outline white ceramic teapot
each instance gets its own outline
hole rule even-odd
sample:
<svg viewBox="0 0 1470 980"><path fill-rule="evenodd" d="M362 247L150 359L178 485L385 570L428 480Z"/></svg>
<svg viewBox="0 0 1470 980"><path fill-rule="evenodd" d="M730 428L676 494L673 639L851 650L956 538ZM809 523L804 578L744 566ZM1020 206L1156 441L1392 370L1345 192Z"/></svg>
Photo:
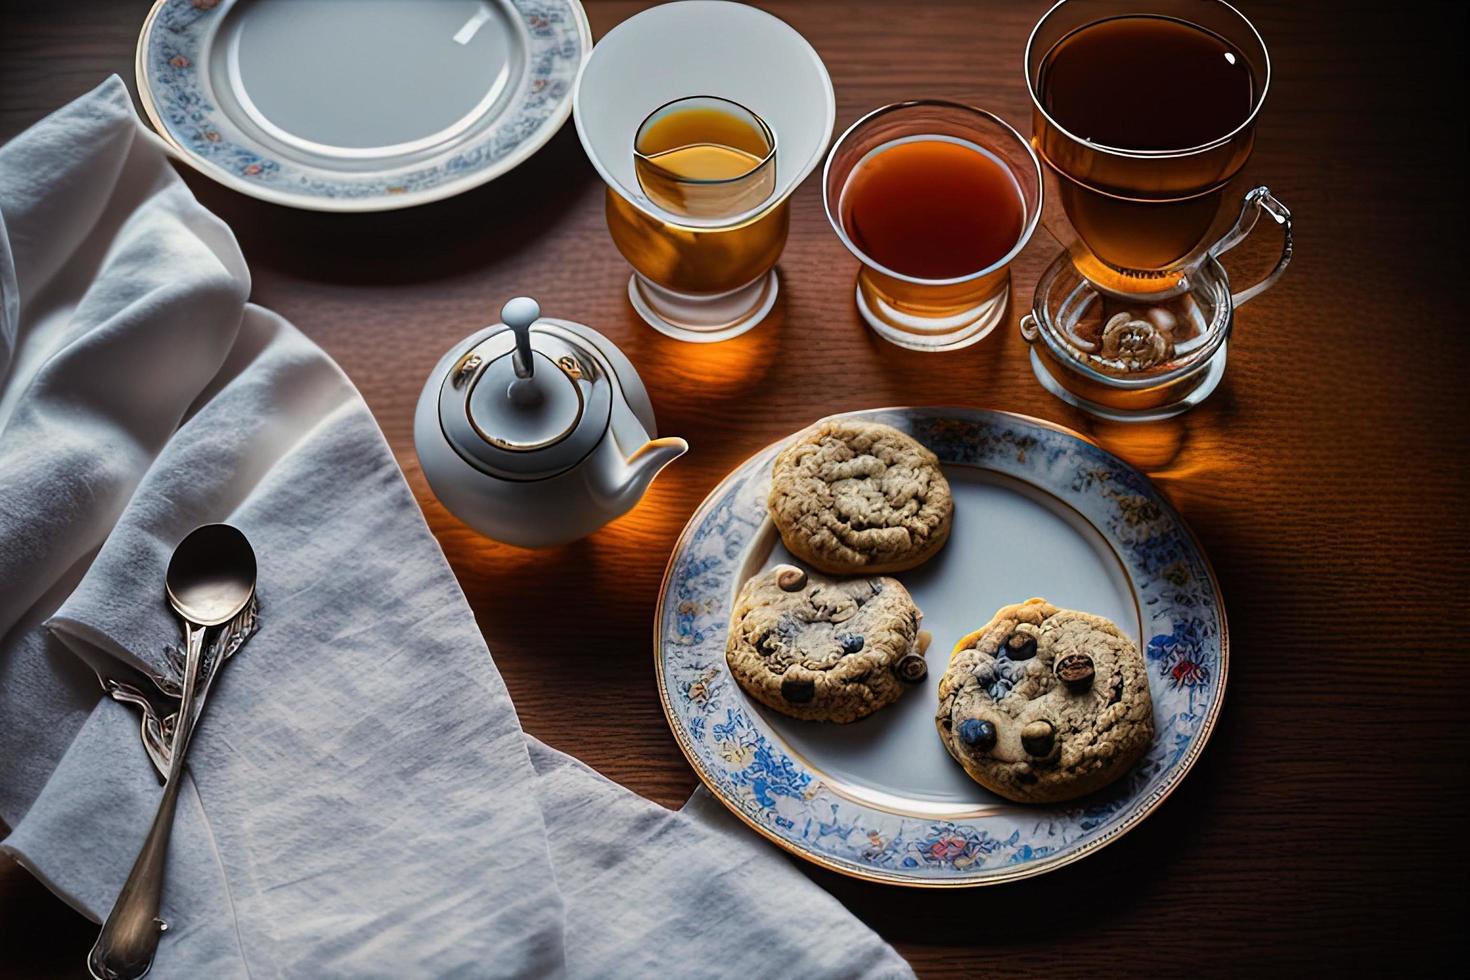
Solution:
<svg viewBox="0 0 1470 980"><path fill-rule="evenodd" d="M445 354L430 374L419 400L414 419L414 443L427 481L446 507L467 524L490 538L526 547L549 547L581 538L634 507L660 469L689 449L683 438L654 438L655 420L646 389L631 363L611 341L583 324L541 317L537 302L521 296L504 305L501 323L477 332Z"/></svg>

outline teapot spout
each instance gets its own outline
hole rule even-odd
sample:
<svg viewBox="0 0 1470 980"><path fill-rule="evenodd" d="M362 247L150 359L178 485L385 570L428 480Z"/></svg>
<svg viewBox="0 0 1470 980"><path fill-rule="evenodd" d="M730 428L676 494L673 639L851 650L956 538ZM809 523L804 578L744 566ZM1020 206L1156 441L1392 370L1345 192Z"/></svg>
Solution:
<svg viewBox="0 0 1470 980"><path fill-rule="evenodd" d="M627 461L630 472L629 485L625 492L632 495L633 499L641 498L654 478L662 469L688 451L689 445L684 439L677 437L666 437L650 440L632 454Z"/></svg>
<svg viewBox="0 0 1470 980"><path fill-rule="evenodd" d="M664 467L688 451L688 442L675 436L648 440L624 460L603 490L606 497L619 511L631 508L642 497L653 480Z"/></svg>

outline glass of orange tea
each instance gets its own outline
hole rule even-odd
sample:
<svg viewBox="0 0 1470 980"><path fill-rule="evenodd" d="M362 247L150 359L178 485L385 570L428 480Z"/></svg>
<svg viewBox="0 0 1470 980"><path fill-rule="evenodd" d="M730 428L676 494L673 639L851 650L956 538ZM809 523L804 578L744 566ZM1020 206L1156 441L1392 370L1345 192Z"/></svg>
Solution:
<svg viewBox="0 0 1470 980"><path fill-rule="evenodd" d="M1035 26L1024 55L1027 80L1033 104L1033 142L1052 173L1066 222L1047 220L1048 229L1069 247L1076 270L1100 289L1119 295L1167 296L1188 290L1186 278L1224 231L1226 190L1251 156L1256 120L1270 86L1270 61L1263 40L1248 20L1224 0L1061 0Z"/></svg>
<svg viewBox="0 0 1470 980"><path fill-rule="evenodd" d="M634 311L663 335L690 342L726 341L755 327L774 309L780 287L776 266L788 235L788 198L824 158L837 112L831 80L817 52L800 34L778 18L746 3L679 2L655 5L624 20L600 39L579 73L573 92L572 113L584 151L606 186L606 222L618 250L633 267L627 290Z"/></svg>
<svg viewBox="0 0 1470 980"><path fill-rule="evenodd" d="M824 178L824 200L829 220L841 241L860 261L855 298L861 316L876 333L893 343L911 349L933 351L959 349L981 340L1006 316L1010 291L1010 264L1028 242L1040 218L1043 190L1041 166L1027 141L999 117L971 106L938 100L921 100L888 105L867 114L844 133L828 156Z"/></svg>
<svg viewBox="0 0 1470 980"><path fill-rule="evenodd" d="M675 100L653 110L633 134L634 171L640 188L653 208L642 207L610 186L606 193L606 219L615 245L636 271L628 295L643 318L678 339L702 341L724 339L748 328L768 313L776 294L774 266L783 249L789 226L787 201L771 201L776 188L777 147L774 134L761 117L738 103L714 96L694 96Z"/></svg>
<svg viewBox="0 0 1470 980"><path fill-rule="evenodd" d="M775 191L776 144L774 134L759 115L732 101L711 95L677 99L652 112L637 130L634 140L635 172L640 186L654 204L684 218L725 219L760 207Z"/></svg>

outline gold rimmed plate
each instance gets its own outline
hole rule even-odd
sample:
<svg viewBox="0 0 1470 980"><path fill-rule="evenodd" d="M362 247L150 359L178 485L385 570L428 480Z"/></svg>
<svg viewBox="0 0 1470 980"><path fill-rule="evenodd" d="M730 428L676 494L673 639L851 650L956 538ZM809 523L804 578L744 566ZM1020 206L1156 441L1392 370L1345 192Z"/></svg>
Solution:
<svg viewBox="0 0 1470 980"><path fill-rule="evenodd" d="M954 493L957 517L946 549L924 566L897 576L913 594L932 637L929 678L895 704L849 726L796 721L748 699L729 674L724 655L728 617L735 593L748 577L774 563L791 562L766 514L771 468L779 444L754 455L726 478L695 512L676 545L665 576L655 622L655 660L660 696L675 738L708 789L750 826L794 854L854 877L914 886L974 886L1042 873L1091 853L1145 818L1188 772L1208 739L1223 699L1228 653L1225 616L1214 575L1193 534L1143 474L1070 430L1022 416L963 408L900 408L850 413L907 431L939 456ZM1068 804L1042 806L1008 803L969 780L940 744L933 722L938 682L954 642L987 621L998 607L1036 595L1110 618L1138 642L1147 659L1157 732L1154 745L1134 770L1107 789Z"/></svg>
<svg viewBox="0 0 1470 980"><path fill-rule="evenodd" d="M580 0L156 0L142 27L136 54L137 88L149 121L182 162L234 190L282 205L320 211L381 211L452 197L493 179L521 163L551 138L570 114L572 85L593 44Z"/></svg>

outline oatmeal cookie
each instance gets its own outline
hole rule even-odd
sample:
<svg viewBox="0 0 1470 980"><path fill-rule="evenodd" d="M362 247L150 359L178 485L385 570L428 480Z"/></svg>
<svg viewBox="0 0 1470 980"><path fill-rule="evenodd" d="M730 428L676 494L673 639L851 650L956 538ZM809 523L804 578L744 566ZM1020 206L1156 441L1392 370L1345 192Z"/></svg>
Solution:
<svg viewBox="0 0 1470 980"><path fill-rule="evenodd" d="M1111 621L1086 613L1060 609L1035 597L1027 602L1002 608L986 626L959 641L939 686L938 734L950 753L976 782L1009 799L1024 802L1057 802L1095 791L1122 775L1145 753L1154 736L1152 709L1145 663L1137 647Z"/></svg>
<svg viewBox="0 0 1470 980"><path fill-rule="evenodd" d="M918 628L922 615L905 588L893 578L877 577L832 580L789 565L780 565L748 580L736 600L727 641L727 661L737 681L750 696L776 710L800 719L845 722L857 720L897 700L905 688L928 674L923 655L929 637Z"/></svg>
<svg viewBox="0 0 1470 980"><path fill-rule="evenodd" d="M914 568L937 553L949 536L954 510L950 489L934 454L905 433L886 425L854 420L836 419L822 422L797 437L775 460L768 507L787 549L800 560L831 574L886 573Z"/></svg>

